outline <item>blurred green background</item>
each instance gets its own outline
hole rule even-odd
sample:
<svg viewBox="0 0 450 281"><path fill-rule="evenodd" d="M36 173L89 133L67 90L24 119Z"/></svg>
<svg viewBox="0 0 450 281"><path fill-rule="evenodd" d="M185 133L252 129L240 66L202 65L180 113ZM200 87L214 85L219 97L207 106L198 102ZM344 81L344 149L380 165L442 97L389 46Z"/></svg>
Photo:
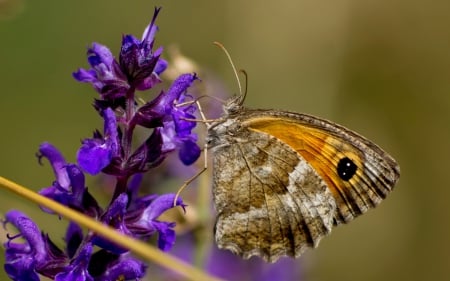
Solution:
<svg viewBox="0 0 450 281"><path fill-rule="evenodd" d="M184 54L222 78L230 93L238 92L226 57L212 45L211 41L220 41L229 49L236 64L249 73L249 90L247 106L257 108L273 108L305 112L331 119L365 135L390 152L401 164L401 176L397 188L380 207L348 225L336 228L331 236L323 240L319 248L302 256L301 263L305 272L305 280L448 280L450 264L450 182L448 174L450 154L450 1L385 0L315 1L105 1L26 1L2 0L0 4L0 81L1 85L0 136L1 175L36 190L51 184L53 177L49 164L39 168L34 155L41 141L49 141L61 149L68 161L74 161L80 139L90 135L94 128L101 128L101 123L90 106L95 94L91 87L74 82L70 74L79 67L87 67L85 53L87 45L94 41L106 44L117 54L122 34L134 34L139 38L150 19L155 5L162 5L163 9L158 21L157 45L176 44ZM20 208L41 222L40 226L57 240L63 234L51 228L56 218L42 215L36 206L3 191L0 195L1 213L11 208Z"/></svg>

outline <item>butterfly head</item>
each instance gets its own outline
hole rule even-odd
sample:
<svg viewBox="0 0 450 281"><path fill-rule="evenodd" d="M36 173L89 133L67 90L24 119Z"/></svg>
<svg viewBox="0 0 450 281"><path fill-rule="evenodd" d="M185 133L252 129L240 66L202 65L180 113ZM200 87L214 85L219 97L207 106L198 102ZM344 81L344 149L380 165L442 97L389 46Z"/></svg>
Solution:
<svg viewBox="0 0 450 281"><path fill-rule="evenodd" d="M223 107L224 113L227 116L236 114L242 111L244 99L245 99L245 95L235 95L235 96L231 98L225 103Z"/></svg>

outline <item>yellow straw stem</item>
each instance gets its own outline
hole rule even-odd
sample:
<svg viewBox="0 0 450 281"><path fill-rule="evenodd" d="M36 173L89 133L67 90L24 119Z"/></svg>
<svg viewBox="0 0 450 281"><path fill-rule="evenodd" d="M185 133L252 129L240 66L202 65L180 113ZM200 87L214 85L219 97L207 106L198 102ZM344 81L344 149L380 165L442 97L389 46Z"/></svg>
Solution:
<svg viewBox="0 0 450 281"><path fill-rule="evenodd" d="M59 203L30 190L0 176L0 185L20 196L47 208L62 216L83 226L93 231L97 234L115 243L120 246L128 249L136 255L148 261L151 261L169 269L191 280L200 281L218 281L223 280L216 277L210 276L199 269L191 266L183 261L165 253L141 241L122 234L118 232L114 229L95 220L83 214L73 210Z"/></svg>

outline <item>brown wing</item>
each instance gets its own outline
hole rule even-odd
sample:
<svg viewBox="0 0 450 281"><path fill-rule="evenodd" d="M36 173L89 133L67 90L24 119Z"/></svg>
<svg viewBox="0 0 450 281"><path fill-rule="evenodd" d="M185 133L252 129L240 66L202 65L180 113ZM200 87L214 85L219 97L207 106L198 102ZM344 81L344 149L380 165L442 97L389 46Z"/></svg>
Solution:
<svg viewBox="0 0 450 281"><path fill-rule="evenodd" d="M336 203L326 183L314 169L306 162L304 158L290 147L276 138L264 133L250 131L230 132L231 136L217 136L222 137L214 151L214 182L213 191L215 203L218 214L215 230L216 242L220 248L228 249L245 258L255 255L260 256L267 261L274 262L280 257L285 255L297 257L308 247L315 247L323 236L331 231L336 210ZM216 128L218 132L224 128Z"/></svg>

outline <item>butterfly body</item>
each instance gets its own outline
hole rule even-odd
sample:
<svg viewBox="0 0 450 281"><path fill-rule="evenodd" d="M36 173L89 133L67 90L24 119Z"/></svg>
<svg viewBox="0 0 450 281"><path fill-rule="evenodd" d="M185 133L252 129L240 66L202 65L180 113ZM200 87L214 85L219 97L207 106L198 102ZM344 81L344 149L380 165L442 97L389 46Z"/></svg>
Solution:
<svg viewBox="0 0 450 281"><path fill-rule="evenodd" d="M208 144L213 150L213 195L217 213L215 236L219 248L228 249L245 258L256 255L272 263L282 256L298 257L309 247L316 247L321 239L330 232L334 225L347 222L379 204L393 188L399 176L399 168L394 159L372 142L348 129L326 120L309 115L283 111L247 109L239 105L241 100L233 100L226 109L226 115L211 125L208 131Z"/></svg>

